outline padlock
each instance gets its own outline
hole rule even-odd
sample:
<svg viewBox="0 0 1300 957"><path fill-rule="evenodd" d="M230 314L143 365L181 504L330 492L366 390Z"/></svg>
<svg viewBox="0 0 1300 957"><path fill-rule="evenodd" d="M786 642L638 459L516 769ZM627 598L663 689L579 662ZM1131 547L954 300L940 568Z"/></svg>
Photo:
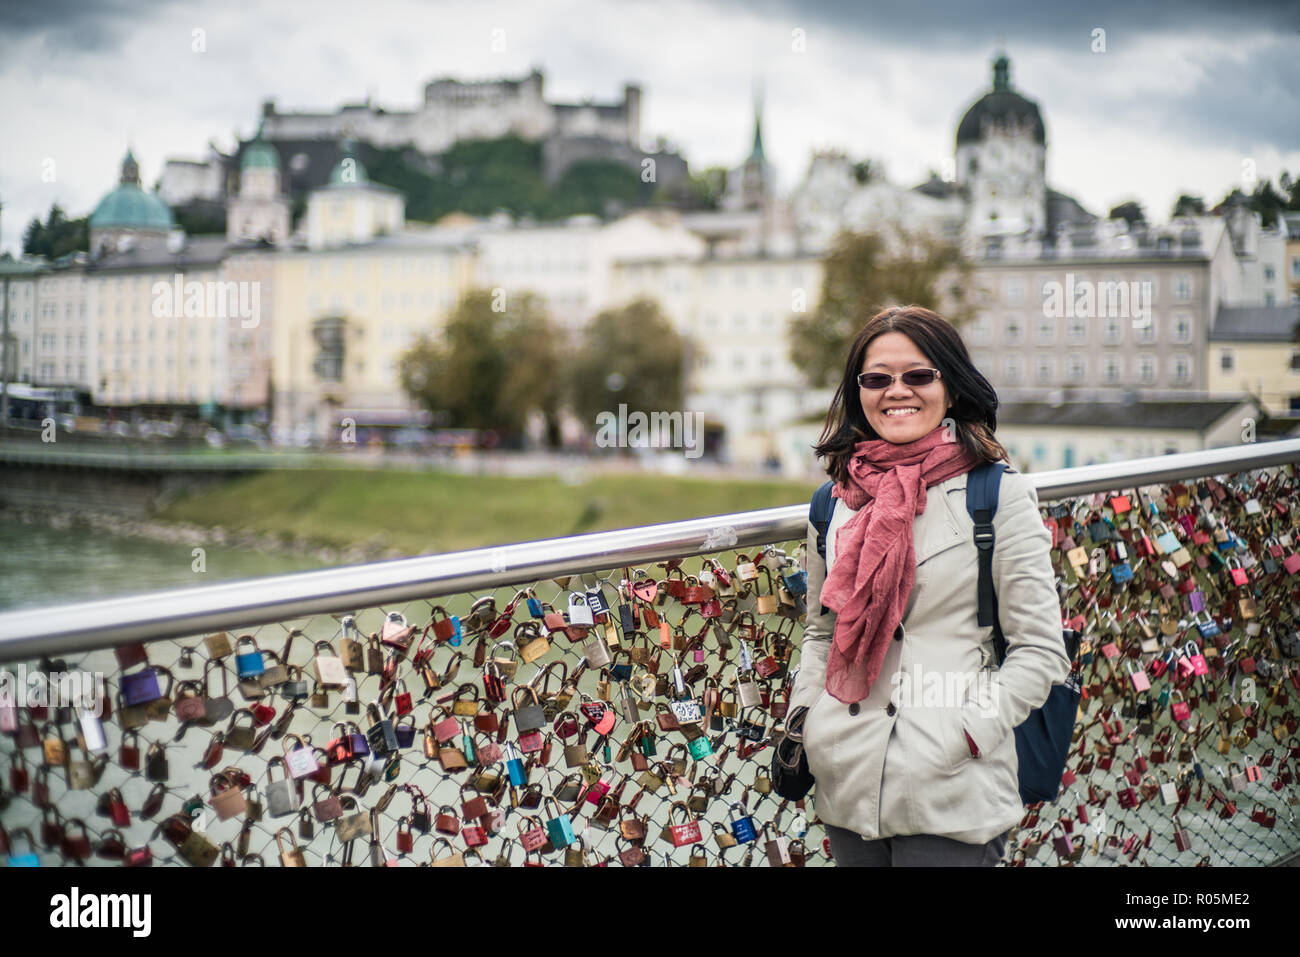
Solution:
<svg viewBox="0 0 1300 957"><path fill-rule="evenodd" d="M224 772L210 778L210 797L208 802L215 812L219 820L223 821L245 813L247 809L247 802L242 789L235 785Z"/></svg>
<svg viewBox="0 0 1300 957"><path fill-rule="evenodd" d="M378 700L373 700L367 707L367 714L372 718L372 722L366 734L368 744L372 753L378 755L385 755L397 751L399 747L393 723L385 714Z"/></svg>
<svg viewBox="0 0 1300 957"><path fill-rule="evenodd" d="M236 639L236 672L240 680L258 679L265 671L265 665L262 652L258 649L256 641L251 635L244 635ZM252 651L240 651L241 646L246 642L252 647Z"/></svg>

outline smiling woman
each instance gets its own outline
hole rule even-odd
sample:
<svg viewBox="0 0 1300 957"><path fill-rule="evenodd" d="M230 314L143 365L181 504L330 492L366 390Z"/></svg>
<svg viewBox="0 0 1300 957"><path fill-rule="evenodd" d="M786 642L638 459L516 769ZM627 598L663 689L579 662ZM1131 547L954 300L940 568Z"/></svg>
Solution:
<svg viewBox="0 0 1300 957"><path fill-rule="evenodd" d="M1008 650L1000 667L993 669L992 628L977 621L977 549L964 495L970 469L1008 457L995 438L997 395L973 364L955 328L931 310L910 306L883 310L864 327L853 343L816 453L825 456L832 482L830 515L808 525L808 617L802 641L800 669L788 708L792 725L802 718L805 756L814 779L816 812L826 826L834 859L842 866L952 865L989 866L1001 860L1008 830L1022 816L1013 728L1046 700L1053 683L1063 680L1070 667L1060 642L1061 614L1050 556L1050 538L1040 521L1034 485L1012 471L1001 476L1000 504L994 516L993 582ZM912 671L942 678L942 695L899 694Z"/></svg>

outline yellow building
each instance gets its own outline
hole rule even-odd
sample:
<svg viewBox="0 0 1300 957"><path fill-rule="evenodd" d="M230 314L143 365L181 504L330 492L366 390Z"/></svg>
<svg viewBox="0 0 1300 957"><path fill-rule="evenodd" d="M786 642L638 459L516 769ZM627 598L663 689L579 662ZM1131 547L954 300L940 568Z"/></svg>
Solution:
<svg viewBox="0 0 1300 957"><path fill-rule="evenodd" d="M398 358L420 334L436 331L473 282L473 250L460 231L436 230L378 238L368 243L331 249L283 251L274 256L272 285L274 308L272 383L273 391L273 426L280 441L352 441L349 427L396 426L421 422L420 408L403 393L398 376Z"/></svg>
<svg viewBox="0 0 1300 957"><path fill-rule="evenodd" d="M1287 306L1225 307L1219 309L1208 343L1208 391L1213 395L1248 394L1255 397L1271 416L1300 416L1300 346L1295 340L1300 317L1300 304Z"/></svg>

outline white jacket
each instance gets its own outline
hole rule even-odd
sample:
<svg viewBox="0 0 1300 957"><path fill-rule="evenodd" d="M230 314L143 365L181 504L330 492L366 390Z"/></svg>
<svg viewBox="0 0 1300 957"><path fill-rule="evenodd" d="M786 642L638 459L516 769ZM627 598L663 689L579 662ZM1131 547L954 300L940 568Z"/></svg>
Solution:
<svg viewBox="0 0 1300 957"><path fill-rule="evenodd" d="M797 677L789 708L809 707L804 729L805 751L816 782L813 793L817 817L870 839L911 834L933 834L968 843L984 843L1012 828L1025 813L1018 792L1014 727L1046 701L1052 684L1064 681L1071 667L1062 643L1062 617L1050 555L1050 534L1041 522L1035 487L1024 475L1007 471L1001 479L992 571L1007 655L997 670L991 627L980 628L977 619L978 554L965 501L966 473L928 487L925 511L914 519L916 577L902 620L867 699L851 706L837 700L825 690L825 669L837 614L821 614L820 593L827 571L836 561L836 533L855 512L836 498L826 538L826 562L816 552L816 529L808 522L808 610ZM969 732L981 753L973 757L963 731Z"/></svg>

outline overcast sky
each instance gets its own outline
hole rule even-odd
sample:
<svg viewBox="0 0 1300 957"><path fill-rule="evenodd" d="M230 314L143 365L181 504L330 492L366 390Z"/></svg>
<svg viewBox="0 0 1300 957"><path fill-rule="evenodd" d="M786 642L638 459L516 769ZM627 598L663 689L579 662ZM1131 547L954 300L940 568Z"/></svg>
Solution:
<svg viewBox="0 0 1300 957"><path fill-rule="evenodd" d="M967 108L991 86L991 59L1001 43L1012 60L1012 86L1040 105L1048 134L1048 182L1102 215L1117 202L1136 197L1154 219L1164 219L1180 191L1217 201L1251 163L1260 178L1300 172L1300 2L1094 0L1045 10L1040 0L1023 0L993 8L968 2L727 0L532 0L449 3L430 0L277 0L255 4L234 0L43 0L0 4L0 246L17 253L24 224L56 200L73 216L85 216L117 180L121 157L130 144L151 187L168 157L201 157L210 138L225 150L255 129L263 98L274 97L281 110L331 109L366 97L393 110L416 107L429 78L519 77L535 65L546 71L546 94L552 101L619 101L624 81L642 84L645 139L664 134L695 167L738 164L750 147L754 84L764 88L764 144L786 190L803 176L813 147L835 147L883 161L889 179L910 187L952 157L956 125ZM194 30L204 31L206 52L194 52ZM1097 29L1104 30L1105 52L1093 52Z"/></svg>

